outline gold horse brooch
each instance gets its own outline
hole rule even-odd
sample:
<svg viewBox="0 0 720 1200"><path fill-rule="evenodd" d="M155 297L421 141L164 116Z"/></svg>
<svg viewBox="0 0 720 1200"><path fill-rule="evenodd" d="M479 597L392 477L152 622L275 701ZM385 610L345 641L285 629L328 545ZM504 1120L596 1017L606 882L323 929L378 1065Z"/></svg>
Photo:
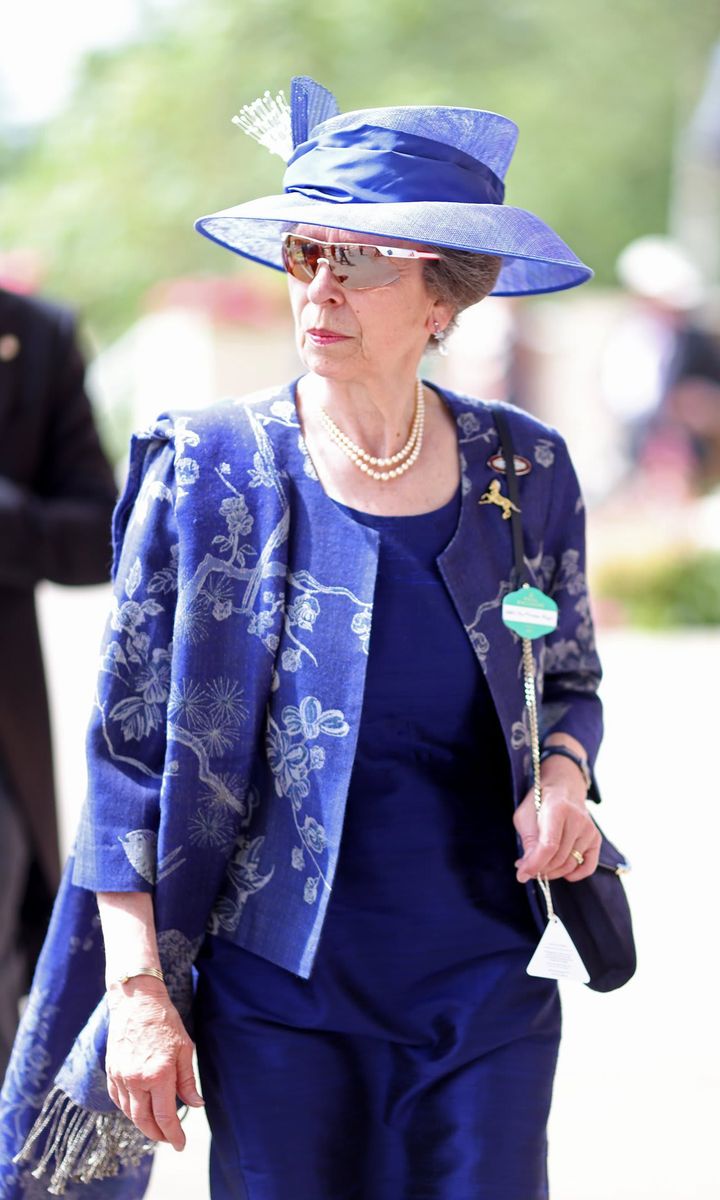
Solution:
<svg viewBox="0 0 720 1200"><path fill-rule="evenodd" d="M500 481L495 479L490 482L488 490L483 494L478 502L480 504L493 504L499 506L502 510L502 515L504 520L510 519L513 511L520 513L521 510L507 497L502 494Z"/></svg>

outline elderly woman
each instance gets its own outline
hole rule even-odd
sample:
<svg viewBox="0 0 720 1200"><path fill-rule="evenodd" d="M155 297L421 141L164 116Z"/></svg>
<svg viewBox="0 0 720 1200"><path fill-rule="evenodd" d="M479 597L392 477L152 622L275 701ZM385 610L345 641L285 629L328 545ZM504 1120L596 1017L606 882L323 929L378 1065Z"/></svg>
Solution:
<svg viewBox="0 0 720 1200"><path fill-rule="evenodd" d="M518 132L507 118L476 110L405 108L338 114L333 98L310 79L294 80L290 108L265 100L242 117L268 145L292 134L284 193L201 219L200 231L243 256L286 270L303 376L295 383L187 416L170 415L134 442L127 489L115 517L116 588L89 743L90 789L84 820L5 1096L16 1150L44 1105L17 1163L4 1166L11 1196L22 1196L29 1163L78 1195L139 1195L153 1141L185 1145L175 1103L200 1104L187 1029L191 1005L203 1089L212 1132L212 1200L534 1200L546 1196L546 1125L561 1026L556 982L526 973L543 926L532 879L581 881L596 869L600 839L585 803L601 730L597 664L585 585L582 504L563 440L533 418L509 408L529 570L560 608L557 630L535 644L542 671L543 804L536 811L518 640L501 622L501 603L514 581L507 471L490 407L420 380L418 366L428 347L441 346L459 311L486 296L552 291L582 283L591 273L536 216L502 206L504 176ZM106 1000L94 894L104 934ZM107 1046L108 1101L100 1070ZM32 1087L23 1060L35 1053Z"/></svg>

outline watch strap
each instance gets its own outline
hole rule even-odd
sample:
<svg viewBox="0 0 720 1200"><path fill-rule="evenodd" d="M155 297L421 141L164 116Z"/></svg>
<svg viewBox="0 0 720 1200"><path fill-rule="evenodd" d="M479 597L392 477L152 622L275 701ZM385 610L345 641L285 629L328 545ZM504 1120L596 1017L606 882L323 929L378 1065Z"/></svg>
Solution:
<svg viewBox="0 0 720 1200"><path fill-rule="evenodd" d="M551 756L558 755L567 758L577 766L583 777L588 792L592 785L592 776L587 759L577 753L565 745L557 744L552 744L547 746L541 751L540 758L541 763Z"/></svg>

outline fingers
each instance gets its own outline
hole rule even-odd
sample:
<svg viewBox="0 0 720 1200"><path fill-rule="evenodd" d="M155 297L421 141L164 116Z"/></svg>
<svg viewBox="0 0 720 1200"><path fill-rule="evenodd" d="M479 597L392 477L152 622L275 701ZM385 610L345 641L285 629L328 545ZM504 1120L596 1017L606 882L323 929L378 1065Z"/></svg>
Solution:
<svg viewBox="0 0 720 1200"><path fill-rule="evenodd" d="M153 1116L150 1093L144 1090L128 1088L122 1080L108 1075L108 1092L112 1101L128 1119L150 1139L163 1142L168 1140Z"/></svg>
<svg viewBox="0 0 720 1200"><path fill-rule="evenodd" d="M198 1090L193 1064L193 1046L191 1042L182 1047L178 1057L177 1078L176 1088L177 1094L183 1102L191 1106L200 1107L204 1106L204 1101Z"/></svg>
<svg viewBox="0 0 720 1200"><path fill-rule="evenodd" d="M523 848L523 857L515 865L517 866L533 852L539 841L539 832L533 794L529 793L514 811L513 822Z"/></svg>
<svg viewBox="0 0 720 1200"><path fill-rule="evenodd" d="M539 814L535 810L532 794L528 794L515 812L514 822L523 846L523 855L515 864L519 883L525 883L539 874L549 879L565 878L576 882L591 875L597 866L600 846L600 835L586 809L567 799L558 791L552 793L548 790ZM572 851L580 852L584 862L579 863Z"/></svg>
<svg viewBox="0 0 720 1200"><path fill-rule="evenodd" d="M577 859L572 852L576 849L584 858L587 845L587 833L583 826L573 816L564 824L557 840L547 844L557 847L547 863L542 869L542 873L549 879L563 877L570 871L576 870L580 865Z"/></svg>
<svg viewBox="0 0 720 1200"><path fill-rule="evenodd" d="M185 1148L186 1139L177 1114L175 1088L174 1083L164 1083L155 1087L150 1094L153 1118L162 1133L163 1139L168 1141L177 1152Z"/></svg>
<svg viewBox="0 0 720 1200"><path fill-rule="evenodd" d="M536 876L541 875L552 878L558 867L562 867L566 864L577 837L575 823L568 820L566 814L556 809L552 811L541 810L537 837L524 842L524 854L517 864L519 882L523 883Z"/></svg>
<svg viewBox="0 0 720 1200"><path fill-rule="evenodd" d="M599 832L588 816L588 821L573 840L570 852L563 863L554 862L546 872L546 877L550 879L564 878L575 883L588 877L596 870L598 862L601 840Z"/></svg>
<svg viewBox="0 0 720 1200"><path fill-rule="evenodd" d="M579 842L575 848L583 855L584 861L580 864L575 857L571 855L562 876L570 882L577 882L592 875L598 866L601 841L599 834L593 825L593 833L597 835L587 840L585 845Z"/></svg>
<svg viewBox="0 0 720 1200"><path fill-rule="evenodd" d="M129 1121L133 1121L130 1112L130 1098L125 1085L119 1080L115 1082L115 1097L113 1097L114 1102L125 1115Z"/></svg>
<svg viewBox="0 0 720 1200"><path fill-rule="evenodd" d="M553 838L546 843L540 840L535 848L529 855L525 855L517 864L519 882L526 882L531 878L541 875L550 880L561 878L572 878L575 882L592 874L597 866L599 851L599 837L590 839L582 834L574 833L572 828L559 839ZM571 852L576 849L583 857L583 863L579 862Z"/></svg>
<svg viewBox="0 0 720 1200"><path fill-rule="evenodd" d="M151 1139L157 1141L167 1141L165 1135L155 1119L153 1113L150 1092L129 1092L130 1118L138 1129Z"/></svg>
<svg viewBox="0 0 720 1200"><path fill-rule="evenodd" d="M152 1140L162 1142L169 1142L178 1152L184 1148L186 1139L177 1114L174 1088L170 1085L163 1085L150 1091L131 1089L118 1081L109 1081L108 1090L112 1100L128 1119L143 1133Z"/></svg>

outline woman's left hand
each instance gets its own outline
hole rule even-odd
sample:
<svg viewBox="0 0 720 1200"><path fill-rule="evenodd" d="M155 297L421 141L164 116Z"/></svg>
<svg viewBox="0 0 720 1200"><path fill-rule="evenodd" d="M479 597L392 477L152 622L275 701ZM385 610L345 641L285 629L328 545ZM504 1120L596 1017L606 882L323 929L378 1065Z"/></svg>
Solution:
<svg viewBox="0 0 720 1200"><path fill-rule="evenodd" d="M528 793L515 811L514 824L523 846L523 856L515 863L518 882L523 883L539 875L552 879L564 878L571 882L577 882L591 875L597 867L601 840L600 835L587 810L585 783L576 765L562 756L555 755L546 759L541 768L542 792L543 797L540 812L536 813L533 790ZM583 863L579 862L573 851L583 856Z"/></svg>

